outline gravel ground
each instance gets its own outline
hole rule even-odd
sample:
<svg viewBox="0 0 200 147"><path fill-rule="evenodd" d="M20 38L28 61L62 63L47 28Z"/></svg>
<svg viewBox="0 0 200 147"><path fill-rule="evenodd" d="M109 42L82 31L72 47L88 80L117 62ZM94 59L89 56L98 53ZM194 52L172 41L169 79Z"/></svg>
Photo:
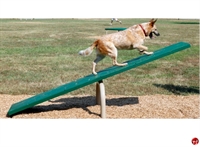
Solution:
<svg viewBox="0 0 200 147"><path fill-rule="evenodd" d="M132 96L110 95L106 95L106 118L200 118L199 109L199 95L179 96L181 95L159 95L137 96ZM50 100L50 101L45 102L28 109L18 114L13 116L12 119L17 118L48 118L52 119L65 118L100 118L100 106L96 104L94 96L90 96L86 95L82 96L79 95L75 96L69 95L65 95ZM10 117L5 117L10 108L12 104L31 97L31 95L0 95L0 118L5 118L10 119Z"/></svg>

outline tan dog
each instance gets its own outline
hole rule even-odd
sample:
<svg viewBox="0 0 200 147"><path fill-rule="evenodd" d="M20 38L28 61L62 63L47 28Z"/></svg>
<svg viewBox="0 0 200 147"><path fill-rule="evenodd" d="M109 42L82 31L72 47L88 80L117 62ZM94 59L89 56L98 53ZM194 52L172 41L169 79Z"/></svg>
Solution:
<svg viewBox="0 0 200 147"><path fill-rule="evenodd" d="M85 56L90 55L96 46L97 56L95 60L94 59L92 72L95 76L97 74L95 71L96 64L100 61L107 55L111 57L113 61L113 65L122 66L124 66L128 64L126 63L121 64L117 62L117 57L118 53L117 49L129 49L127 50L134 49L138 49L143 55L143 53L149 55L153 54L153 52L147 52L148 48L147 47L142 45L143 44L146 37L154 38L153 37L153 33L157 36L159 36L160 35L157 30L155 23L158 20L151 19L149 22L136 25L134 25L126 29L126 30L115 33L105 35L95 41L91 46L86 49L79 52L79 54Z"/></svg>

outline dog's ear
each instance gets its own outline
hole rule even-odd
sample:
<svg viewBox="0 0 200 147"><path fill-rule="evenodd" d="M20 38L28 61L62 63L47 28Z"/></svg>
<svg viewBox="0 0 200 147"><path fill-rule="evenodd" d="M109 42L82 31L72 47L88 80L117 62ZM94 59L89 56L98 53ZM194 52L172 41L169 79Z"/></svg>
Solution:
<svg viewBox="0 0 200 147"><path fill-rule="evenodd" d="M151 19L150 21L150 25L153 27L155 23L157 20L158 19Z"/></svg>

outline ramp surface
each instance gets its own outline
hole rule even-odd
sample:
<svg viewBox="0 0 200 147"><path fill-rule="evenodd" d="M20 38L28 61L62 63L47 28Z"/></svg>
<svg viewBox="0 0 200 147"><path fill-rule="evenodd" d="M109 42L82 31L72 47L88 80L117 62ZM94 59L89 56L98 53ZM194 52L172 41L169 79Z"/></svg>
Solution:
<svg viewBox="0 0 200 147"><path fill-rule="evenodd" d="M149 56L147 55L142 55L134 59L127 61L128 65L121 67L117 66L113 66L101 71L100 70L96 76L92 74L76 80L60 86L40 94L34 96L16 103L11 106L7 114L7 116L11 116L19 112L38 104L51 99L67 93L78 89L91 84L102 80L115 75L126 71L139 66L155 60L174 53L188 48L190 47L190 44L185 42L180 42L163 48L154 52L155 53Z"/></svg>

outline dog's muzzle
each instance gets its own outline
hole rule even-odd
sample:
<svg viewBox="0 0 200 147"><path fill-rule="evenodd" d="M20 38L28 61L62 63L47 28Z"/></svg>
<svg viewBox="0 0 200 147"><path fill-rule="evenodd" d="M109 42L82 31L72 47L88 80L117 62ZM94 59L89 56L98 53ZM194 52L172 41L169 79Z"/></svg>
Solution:
<svg viewBox="0 0 200 147"><path fill-rule="evenodd" d="M152 32L149 34L149 36L152 39L154 37L154 35L156 35L156 36L160 36L160 33L159 32ZM153 34L155 34L153 35Z"/></svg>

